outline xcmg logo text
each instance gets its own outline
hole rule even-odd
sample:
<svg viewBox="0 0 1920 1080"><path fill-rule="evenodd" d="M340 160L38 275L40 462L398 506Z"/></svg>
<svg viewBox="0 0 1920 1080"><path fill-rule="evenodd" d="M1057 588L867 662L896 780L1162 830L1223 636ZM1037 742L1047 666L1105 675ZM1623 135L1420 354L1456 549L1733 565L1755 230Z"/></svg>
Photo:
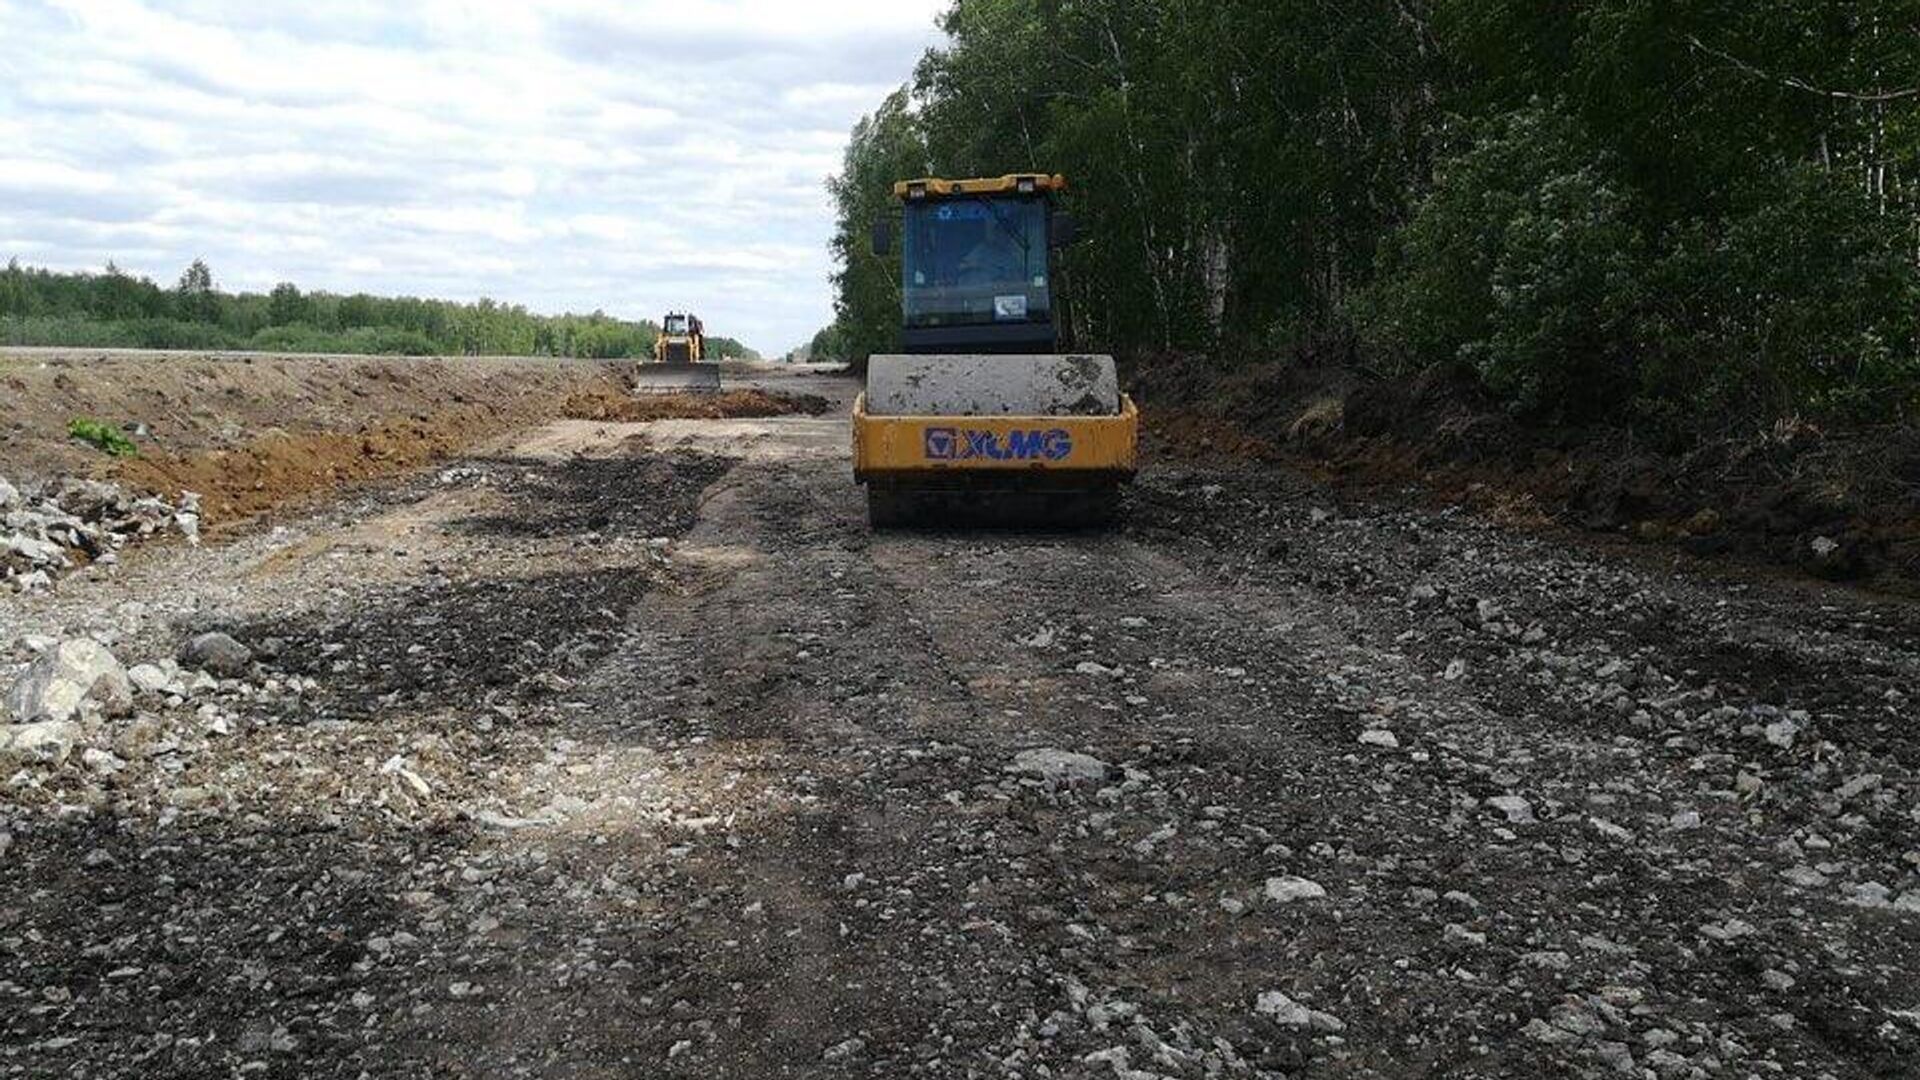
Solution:
<svg viewBox="0 0 1920 1080"><path fill-rule="evenodd" d="M1003 435L994 432L942 427L925 428L925 458L935 461L1061 461L1072 454L1072 435L1065 429L1014 430Z"/></svg>

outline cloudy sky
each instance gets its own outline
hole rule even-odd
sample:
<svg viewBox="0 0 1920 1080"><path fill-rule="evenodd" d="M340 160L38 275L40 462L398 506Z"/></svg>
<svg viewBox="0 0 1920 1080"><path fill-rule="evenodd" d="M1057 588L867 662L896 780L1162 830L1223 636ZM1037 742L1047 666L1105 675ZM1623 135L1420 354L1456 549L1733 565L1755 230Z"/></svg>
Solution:
<svg viewBox="0 0 1920 1080"><path fill-rule="evenodd" d="M827 176L836 169L849 127L909 75L921 52L938 39L933 21L945 0L570 0L275 3L249 0L0 0L0 256L62 269L100 268L107 260L169 284L195 255L208 259L222 287L261 291L284 279L308 288L473 299L486 295L547 312L601 309L626 317L656 317L670 307L692 307L714 330L773 353L802 342L830 318Z"/></svg>

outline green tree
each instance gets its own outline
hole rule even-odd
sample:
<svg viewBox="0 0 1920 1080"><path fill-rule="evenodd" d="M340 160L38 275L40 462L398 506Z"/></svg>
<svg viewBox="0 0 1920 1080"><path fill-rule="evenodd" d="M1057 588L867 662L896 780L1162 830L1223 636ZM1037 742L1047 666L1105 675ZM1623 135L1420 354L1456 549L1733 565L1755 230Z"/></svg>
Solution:
<svg viewBox="0 0 1920 1080"><path fill-rule="evenodd" d="M217 321L219 308L212 271L203 260L196 258L181 275L175 290L176 309L182 318L198 323L213 323Z"/></svg>
<svg viewBox="0 0 1920 1080"><path fill-rule="evenodd" d="M337 308L337 319L339 327L348 328L374 325L375 313L375 303L374 298L365 294L356 294L340 298Z"/></svg>
<svg viewBox="0 0 1920 1080"><path fill-rule="evenodd" d="M104 274L93 280L93 287L87 308L91 315L110 320L138 318L146 314L142 300L142 284L126 274L111 260L107 263Z"/></svg>
<svg viewBox="0 0 1920 1080"><path fill-rule="evenodd" d="M187 269L178 288L166 293L146 279L132 278L111 266L107 275L61 274L20 265L16 259L0 275L0 316L8 317L0 338L10 344L175 348L252 348L283 351L427 355L525 353L540 350L565 355L636 356L650 349L658 328L649 322L625 322L602 314L537 316L524 307L486 300L473 304L360 294L343 297L322 292L306 293L285 282L267 294L232 294L219 291L203 261ZM186 313L198 312L201 318L188 322Z"/></svg>
<svg viewBox="0 0 1920 1080"><path fill-rule="evenodd" d="M22 268L17 257L11 257L4 272L0 274L0 316L22 317L32 313L32 293L26 271Z"/></svg>
<svg viewBox="0 0 1920 1080"><path fill-rule="evenodd" d="M895 180L921 173L967 176L1036 169L1067 173L1084 242L1067 254L1063 288L1079 341L1107 349L1173 351L1221 362L1364 331L1376 364L1453 365L1517 407L1573 414L1715 415L1729 408L1905 415L1916 405L1920 343L1914 300L1920 213L1920 0L1670 0L1592 0L1578 4L1486 0L954 0L942 20L947 41L922 59L913 80L862 121L834 180L837 339L853 359L890 345L897 315L892 264L866 255L866 234Z"/></svg>
<svg viewBox="0 0 1920 1080"><path fill-rule="evenodd" d="M874 114L863 119L855 128L844 159L842 172L828 182L837 208L837 226L832 246L840 268L833 279L837 288L836 315L850 358L861 363L871 354L898 348L901 306L898 255L878 256L870 248L872 224L895 217L891 191L896 180L927 175L927 153L918 118L904 89L891 94Z"/></svg>
<svg viewBox="0 0 1920 1080"><path fill-rule="evenodd" d="M1559 109L1537 105L1472 129L1466 150L1444 162L1432 191L1388 253L1376 295L1375 343L1382 348L1405 346L1418 358L1458 363L1499 394L1530 408L1583 410L1623 400L1633 390L1632 360L1637 351L1635 319L1642 311L1647 270L1630 200L1613 174L1614 163L1594 149L1577 123Z"/></svg>
<svg viewBox="0 0 1920 1080"><path fill-rule="evenodd" d="M817 332L803 352L804 359L813 362L828 362L846 359L848 354L843 331L837 323L824 328Z"/></svg>
<svg viewBox="0 0 1920 1080"><path fill-rule="evenodd" d="M296 285L290 282L281 282L274 287L269 296L268 324L282 326L312 322L312 306Z"/></svg>

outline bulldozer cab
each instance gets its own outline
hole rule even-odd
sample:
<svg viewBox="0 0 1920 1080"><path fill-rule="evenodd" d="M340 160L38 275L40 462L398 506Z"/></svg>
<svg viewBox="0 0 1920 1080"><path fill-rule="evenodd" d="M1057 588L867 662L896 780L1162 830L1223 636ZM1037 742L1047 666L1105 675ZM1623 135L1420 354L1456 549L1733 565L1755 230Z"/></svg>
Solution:
<svg viewBox="0 0 1920 1080"><path fill-rule="evenodd" d="M718 392L721 386L720 367L706 355L704 329L700 319L688 313L670 312L660 322L661 329L649 358L638 366L635 390L642 393Z"/></svg>
<svg viewBox="0 0 1920 1080"><path fill-rule="evenodd" d="M903 203L901 238L903 321L903 348L906 353L1038 353L1055 351L1058 339L1055 316L1053 250L1068 231L1054 207L1054 194L1065 186L1063 178L1038 175L1015 175L992 180L961 181L919 180L898 184L896 194ZM876 247L890 247L892 234L884 228L876 232Z"/></svg>

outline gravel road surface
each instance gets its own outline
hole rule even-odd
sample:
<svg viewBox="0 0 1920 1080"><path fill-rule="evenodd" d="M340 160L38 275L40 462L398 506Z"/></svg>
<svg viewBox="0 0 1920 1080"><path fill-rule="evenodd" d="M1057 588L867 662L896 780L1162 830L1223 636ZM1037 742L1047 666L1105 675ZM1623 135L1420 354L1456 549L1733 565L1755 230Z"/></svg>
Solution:
<svg viewBox="0 0 1920 1080"><path fill-rule="evenodd" d="M428 474L361 490L316 514L217 545L151 547L34 595L0 597L0 690L90 637L129 670L38 744L9 746L0 776L0 1075L27 1077L1730 1077L1920 1076L1920 614L1912 603L1654 562L1415 506L1352 502L1296 476L1156 458L1132 496L1128 525L1108 535L870 533L847 464L844 384L829 385L841 412L773 420L555 423Z"/></svg>

